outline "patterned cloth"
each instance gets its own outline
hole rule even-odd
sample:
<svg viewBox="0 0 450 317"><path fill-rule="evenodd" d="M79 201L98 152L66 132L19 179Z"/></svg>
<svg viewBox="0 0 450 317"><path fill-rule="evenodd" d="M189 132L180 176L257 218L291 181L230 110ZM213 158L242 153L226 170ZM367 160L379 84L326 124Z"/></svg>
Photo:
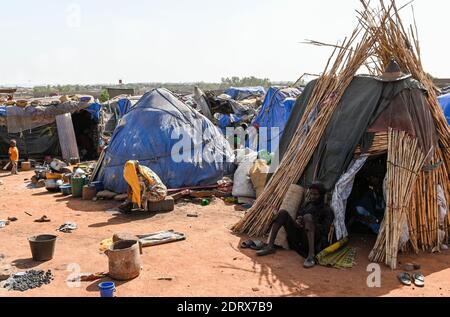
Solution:
<svg viewBox="0 0 450 317"><path fill-rule="evenodd" d="M364 155L354 161L351 165L347 172L340 178L335 187L333 194L331 206L335 214L335 218L334 223L336 235L336 239L340 240L348 236L348 232L345 223L345 215L347 204L347 200L350 196L352 191L356 175L362 169L368 158L368 155Z"/></svg>
<svg viewBox="0 0 450 317"><path fill-rule="evenodd" d="M124 173L124 177L129 186L128 191L128 201L132 202L138 205L139 208L148 209L148 202L159 202L164 200L167 195L167 189L157 174L147 167L139 165L138 161L129 161L125 164Z"/></svg>

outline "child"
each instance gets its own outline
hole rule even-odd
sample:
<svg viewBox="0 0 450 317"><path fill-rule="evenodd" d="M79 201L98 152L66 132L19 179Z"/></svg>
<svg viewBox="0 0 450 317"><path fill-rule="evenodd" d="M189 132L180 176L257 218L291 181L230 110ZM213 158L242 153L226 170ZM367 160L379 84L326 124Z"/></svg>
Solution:
<svg viewBox="0 0 450 317"><path fill-rule="evenodd" d="M17 175L18 173L18 169L19 153L18 149L16 145L16 141L15 140L11 140L10 143L9 153L9 157L11 162L12 167L11 174L13 175Z"/></svg>

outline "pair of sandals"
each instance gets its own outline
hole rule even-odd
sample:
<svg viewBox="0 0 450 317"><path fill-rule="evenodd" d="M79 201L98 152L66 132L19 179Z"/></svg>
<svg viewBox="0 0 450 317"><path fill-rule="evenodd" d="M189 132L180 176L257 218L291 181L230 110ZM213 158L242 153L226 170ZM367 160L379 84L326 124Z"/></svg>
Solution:
<svg viewBox="0 0 450 317"><path fill-rule="evenodd" d="M425 278L423 274L419 273L410 274L408 273L402 273L398 275L398 278L402 284L406 286L410 286L413 284L418 287L423 288L425 285Z"/></svg>

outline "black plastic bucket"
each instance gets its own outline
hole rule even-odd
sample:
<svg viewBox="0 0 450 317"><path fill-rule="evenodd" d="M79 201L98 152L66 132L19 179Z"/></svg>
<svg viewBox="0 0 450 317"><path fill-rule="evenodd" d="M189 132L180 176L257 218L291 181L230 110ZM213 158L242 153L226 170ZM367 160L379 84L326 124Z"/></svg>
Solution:
<svg viewBox="0 0 450 317"><path fill-rule="evenodd" d="M42 262L51 260L53 258L57 236L51 235L41 235L28 238L30 245L33 260L35 261Z"/></svg>

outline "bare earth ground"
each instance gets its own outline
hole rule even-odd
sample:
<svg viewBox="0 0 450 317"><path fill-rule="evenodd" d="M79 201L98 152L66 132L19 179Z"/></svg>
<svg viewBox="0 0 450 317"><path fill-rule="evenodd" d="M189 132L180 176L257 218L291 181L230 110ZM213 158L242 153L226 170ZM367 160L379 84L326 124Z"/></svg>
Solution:
<svg viewBox="0 0 450 317"><path fill-rule="evenodd" d="M238 247L243 238L232 234L229 228L240 219L243 213L217 199L207 208L191 204L177 206L175 212L155 215L139 213L130 216L114 215L105 211L118 207L116 202L94 202L64 197L59 194L48 193L45 189L27 189L24 179L32 177L33 172L25 172L18 176L0 175L4 185L0 185L0 220L15 215L19 220L0 230L0 253L6 256L0 262L0 267L11 265L19 271L34 268L45 270L52 269L56 279L49 285L25 293L11 292L1 289L0 296L67 296L72 297L99 296L97 282L81 283L80 288L71 288L65 282L71 272L66 269L70 263L79 263L82 272L96 273L109 270L107 256L99 252L99 244L103 239L112 237L113 233L124 232L135 234L143 234L172 229L187 234L188 240L145 249L142 257L143 269L140 277L132 281L117 283L117 296L194 296L241 297L266 296L450 296L450 253L401 257L401 263L419 262L426 277L426 288L401 287L395 276L399 273L382 266L382 288L368 288L367 283L368 252L374 241L367 237L353 237L352 245L358 248L357 265L351 270L338 270L320 267L309 270L302 269L303 259L293 252L283 251L271 257L257 258L253 251L241 250ZM39 234L55 234L57 228L66 221L75 221L79 228L71 234L58 233L54 260L44 263L32 262L27 237ZM34 223L33 220L46 214L53 222L42 224ZM187 213L198 212L199 218L188 218ZM172 278L171 281L157 280L161 278ZM24 213L32 213L32 217Z"/></svg>

